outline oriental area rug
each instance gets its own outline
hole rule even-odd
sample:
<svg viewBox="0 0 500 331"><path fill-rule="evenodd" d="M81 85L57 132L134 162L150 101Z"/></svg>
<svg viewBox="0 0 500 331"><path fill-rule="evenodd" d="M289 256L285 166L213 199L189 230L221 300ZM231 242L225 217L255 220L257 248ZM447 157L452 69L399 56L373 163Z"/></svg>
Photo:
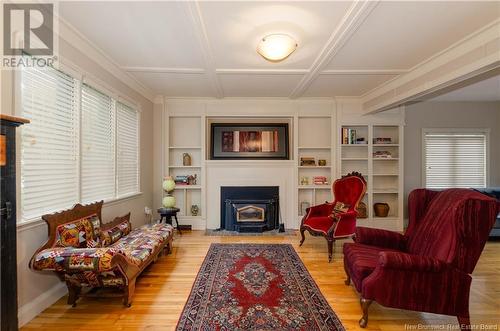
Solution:
<svg viewBox="0 0 500 331"><path fill-rule="evenodd" d="M342 324L327 302L292 246L288 244L212 244L198 274L177 326L177 330L302 330L306 331L321 330L344 330Z"/></svg>

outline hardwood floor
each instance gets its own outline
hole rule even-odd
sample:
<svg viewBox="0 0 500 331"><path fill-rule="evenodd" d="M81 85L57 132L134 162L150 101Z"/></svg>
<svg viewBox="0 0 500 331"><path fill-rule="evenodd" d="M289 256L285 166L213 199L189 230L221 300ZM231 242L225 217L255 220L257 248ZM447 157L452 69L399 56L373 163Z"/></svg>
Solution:
<svg viewBox="0 0 500 331"><path fill-rule="evenodd" d="M173 254L161 258L147 269L137 282L135 299L131 308L123 308L120 298L84 298L79 300L77 307L73 308L66 304L66 297L62 298L20 330L127 330L173 330L191 290L192 284L211 243L235 243L239 242L268 243L288 243L292 244L333 309L348 330L359 330L358 321L361 316L358 296L353 287L344 285L345 275L342 262L342 242L337 242L333 263L327 263L327 247L324 238L307 236L303 246L299 247L299 236L205 236L203 231L184 231L182 235L175 234ZM495 324L498 330L500 319L500 242L488 242L474 272L470 299L471 319L472 324ZM370 306L370 318L367 330L411 330L404 325L430 324L451 324L449 329L446 325L443 328L448 330L458 325L454 317L384 308L375 303Z"/></svg>

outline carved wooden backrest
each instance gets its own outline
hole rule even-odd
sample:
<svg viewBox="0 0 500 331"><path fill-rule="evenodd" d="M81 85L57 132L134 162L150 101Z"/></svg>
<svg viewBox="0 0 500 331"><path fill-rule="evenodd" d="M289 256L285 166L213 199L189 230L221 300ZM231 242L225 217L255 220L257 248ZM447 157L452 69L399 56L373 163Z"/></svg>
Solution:
<svg viewBox="0 0 500 331"><path fill-rule="evenodd" d="M92 203L87 205L77 204L71 209L66 210L56 213L43 215L42 218L48 225L48 230L49 240L37 251L40 251L47 248L52 247L56 239L56 230L59 225L67 223L90 216L95 214L98 216L101 228L103 226L101 213L103 201Z"/></svg>

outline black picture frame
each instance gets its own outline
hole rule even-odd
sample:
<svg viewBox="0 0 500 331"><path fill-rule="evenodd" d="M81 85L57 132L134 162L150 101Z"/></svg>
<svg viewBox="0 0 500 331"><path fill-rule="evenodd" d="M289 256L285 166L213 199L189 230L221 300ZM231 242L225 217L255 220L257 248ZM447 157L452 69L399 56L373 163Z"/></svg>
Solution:
<svg viewBox="0 0 500 331"><path fill-rule="evenodd" d="M289 160L289 127L288 123L211 123L210 146L210 159L213 160L253 160L257 159L268 160ZM268 131L274 128L278 133L278 150L274 152L251 151L249 152L234 152L223 151L223 146L222 132L226 132L232 129L232 131Z"/></svg>

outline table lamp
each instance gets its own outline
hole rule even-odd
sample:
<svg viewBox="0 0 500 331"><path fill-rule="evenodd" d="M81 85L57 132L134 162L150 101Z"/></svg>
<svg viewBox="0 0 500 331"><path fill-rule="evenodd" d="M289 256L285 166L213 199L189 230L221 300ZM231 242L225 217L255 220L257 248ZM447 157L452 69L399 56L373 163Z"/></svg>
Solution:
<svg viewBox="0 0 500 331"><path fill-rule="evenodd" d="M164 198L163 197L162 203L165 208L171 208L175 207L176 203L175 197L171 194L174 191L175 187L175 182L171 176L169 176L164 179L162 187L167 194Z"/></svg>

